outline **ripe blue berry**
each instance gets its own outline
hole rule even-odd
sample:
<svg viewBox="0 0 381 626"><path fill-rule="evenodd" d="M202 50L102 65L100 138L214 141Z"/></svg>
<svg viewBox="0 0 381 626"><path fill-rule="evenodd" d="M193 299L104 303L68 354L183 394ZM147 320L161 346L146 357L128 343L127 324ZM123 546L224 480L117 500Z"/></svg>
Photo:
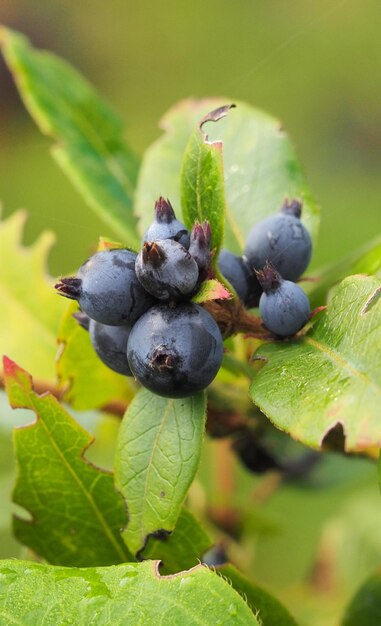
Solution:
<svg viewBox="0 0 381 626"><path fill-rule="evenodd" d="M232 448L244 466L249 470L255 473L260 474L273 470L282 470L282 465L277 459L258 438L258 433L247 427L240 430L232 443Z"/></svg>
<svg viewBox="0 0 381 626"><path fill-rule="evenodd" d="M190 235L184 224L178 220L177 220L173 209L169 201L164 199L162 196L156 201L154 210L155 214L154 221L145 232L142 239L142 243L166 239L173 239L188 249L190 244Z"/></svg>
<svg viewBox="0 0 381 626"><path fill-rule="evenodd" d="M306 324L310 316L310 306L309 301L305 293L299 286L292 282L287 280L283 280L279 273L271 266L268 264L261 272L257 272L259 281L264 291L260 299L259 306L259 310L263 321L266 327L273 333L281 337L285 337L292 336Z"/></svg>
<svg viewBox="0 0 381 626"><path fill-rule="evenodd" d="M199 274L197 264L188 251L179 242L169 239L152 242L146 242L136 259L135 269L137 277L144 288L151 294L160 300L179 300L193 292L196 286Z"/></svg>
<svg viewBox="0 0 381 626"><path fill-rule="evenodd" d="M254 270L261 270L267 261L271 263L284 279L295 281L301 276L307 267L311 257L312 247L310 235L300 220L301 210L301 204L295 200L290 203L286 200L279 214L266 218L254 226L248 236L244 252L250 266Z"/></svg>
<svg viewBox="0 0 381 626"><path fill-rule="evenodd" d="M190 396L207 387L215 377L221 365L223 354L223 344L220 331L213 317L201 307L192 303L184 303L172 308L166 305L155 306L142 316L133 327L128 341L127 354L129 365L134 375L141 384L157 394L165 397L178 398Z"/></svg>
<svg viewBox="0 0 381 626"><path fill-rule="evenodd" d="M114 371L126 376L132 376L131 370L128 364L127 355L127 343L131 330L131 326L111 326L100 323L90 319L89 326L89 332L91 341L95 351L104 364Z"/></svg>
<svg viewBox="0 0 381 626"><path fill-rule="evenodd" d="M258 306L259 300L262 293L262 289L255 274L250 271L245 258L236 255L225 249L222 249L218 259L218 268L223 275L232 285L241 301L249 308Z"/></svg>
<svg viewBox="0 0 381 626"><path fill-rule="evenodd" d="M132 324L155 302L151 295L145 290L137 278L135 271L136 253L126 249L114 249L97 252L86 261L80 268L76 277L62 278L55 286L59 294L69 298L77 300L81 308L90 318L107 325L119 325Z"/></svg>

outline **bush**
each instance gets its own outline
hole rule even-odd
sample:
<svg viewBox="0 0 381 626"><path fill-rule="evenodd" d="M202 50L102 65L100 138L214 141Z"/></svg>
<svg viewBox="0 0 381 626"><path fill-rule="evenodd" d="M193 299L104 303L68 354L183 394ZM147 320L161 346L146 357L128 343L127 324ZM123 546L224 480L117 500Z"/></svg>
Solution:
<svg viewBox="0 0 381 626"><path fill-rule="evenodd" d="M41 130L53 139L52 155L86 201L115 235L115 241L100 237L98 252L127 247L138 253L142 237L152 221L154 204L162 209L168 196L180 221L171 244L144 244L139 273L152 272L144 286L161 301L160 316L144 309L139 313L169 323L173 353L163 349L169 330L160 331L160 345L153 344L156 330L139 322L139 351L153 343L151 359L136 367L130 345L128 364L114 332L109 353L98 333L97 351L109 366L115 354L122 371L132 372L145 386L108 368L93 349L85 315L78 310L79 295L84 274L57 282L59 292L75 302L57 298L43 268L51 239L46 235L29 248L20 247L24 215L17 213L1 223L2 285L4 289L2 343L4 356L3 379L11 407L33 410L37 420L15 431L14 446L18 472L12 500L30 515L13 517L14 536L29 549L28 560L5 560L0 563L0 605L4 623L148 624L164 619L166 624L239 624L288 625L297 623L278 600L239 572L251 573L253 541L267 546L266 561L272 571L258 580L275 588L291 566L277 554L277 521L265 501L278 487L296 544L295 562L308 569L316 535L312 520L321 519L327 499L338 500L369 479L381 440L379 412L381 356L380 305L381 239L296 284L283 280L271 264L256 268L242 255L249 232L276 214L279 242L297 231L315 244L320 214L288 137L277 120L241 102L234 107L219 99L179 102L167 116L168 131L138 161L123 140L120 119L76 70L50 53L35 51L21 35L4 29L1 48L25 105ZM380 623L378 573L349 605L343 623ZM82 425L82 411L91 411L90 421L98 433L98 461L111 449L115 474L92 463L92 437ZM236 256L228 279L224 277L217 259L224 248ZM262 286L267 295L265 326L253 305L258 305ZM177 280L186 264L195 281L187 290ZM183 235L182 225L192 233L189 252L178 243L177 230ZM224 340L224 356L217 355L207 368L220 332ZM110 274L105 273L102 305L109 302ZM170 274L160 271L164 255L171 257ZM156 286L173 279L167 298ZM320 568L333 559L330 540ZM176 303L179 284L188 304ZM313 311L310 318L301 286L308 296ZM203 331L190 321L198 313ZM294 547L290 540L288 558L292 560ZM209 139L206 129L220 139ZM270 228L260 226L266 238ZM375 603L363 601L366 593ZM321 575L315 568L310 579ZM329 584L328 574L320 585Z"/></svg>

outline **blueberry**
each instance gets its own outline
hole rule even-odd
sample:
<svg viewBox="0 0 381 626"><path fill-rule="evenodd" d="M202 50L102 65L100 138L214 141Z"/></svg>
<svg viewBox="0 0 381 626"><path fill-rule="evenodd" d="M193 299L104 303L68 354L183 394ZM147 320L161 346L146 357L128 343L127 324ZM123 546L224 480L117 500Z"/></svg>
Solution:
<svg viewBox="0 0 381 626"><path fill-rule="evenodd" d="M115 372L128 376L132 376L131 370L128 364L127 355L127 343L131 330L131 326L111 326L100 323L90 319L89 326L89 332L91 341L95 351L102 362Z"/></svg>
<svg viewBox="0 0 381 626"><path fill-rule="evenodd" d="M193 258L195 260L199 270L199 282L203 281L208 277L211 266L211 253L210 249L211 237L211 231L209 222L205 221L202 225L197 221L196 221L191 232L190 241L189 252Z"/></svg>
<svg viewBox="0 0 381 626"><path fill-rule="evenodd" d="M220 271L233 287L241 301L249 308L258 306L259 300L262 293L262 289L255 274L251 272L245 258L236 255L225 249L222 249L218 259L218 267Z"/></svg>
<svg viewBox="0 0 381 626"><path fill-rule="evenodd" d="M219 567L227 564L229 560L227 555L225 546L223 543L219 543L211 548L201 556L201 562L209 567Z"/></svg>
<svg viewBox="0 0 381 626"><path fill-rule="evenodd" d="M246 426L233 441L232 448L244 466L249 470L257 474L262 474L268 471L282 469L282 465L277 459L258 438L258 434Z"/></svg>
<svg viewBox="0 0 381 626"><path fill-rule="evenodd" d="M190 396L207 387L215 377L221 365L223 354L223 344L221 334L213 317L200 306L192 303L182 303L173 308L166 305L155 306L142 316L133 327L128 341L127 354L130 367L135 377L142 385L158 395L173 398L180 398Z"/></svg>
<svg viewBox="0 0 381 626"><path fill-rule="evenodd" d="M308 298L302 289L293 282L283 279L280 275L271 265L267 264L262 272L257 272L259 281L264 291L260 299L259 306L259 310L263 321L266 327L273 333L281 337L292 336L306 324L310 316L310 306Z"/></svg>
<svg viewBox="0 0 381 626"><path fill-rule="evenodd" d="M136 321L156 301L146 291L137 278L135 268L136 253L126 249L114 249L97 252L86 261L80 268L76 277L62 278L55 286L60 295L77 300L81 308L90 318L107 325L127 325Z"/></svg>
<svg viewBox="0 0 381 626"><path fill-rule="evenodd" d="M250 266L254 270L261 270L268 260L279 272L283 278L295 281L301 276L307 267L311 258L312 246L310 235L300 220L301 210L301 204L297 201L290 202L286 201L283 206L280 213L266 218L255 225L248 235L244 252Z"/></svg>
<svg viewBox="0 0 381 626"><path fill-rule="evenodd" d="M137 276L143 287L151 294L160 300L179 300L193 293L197 283L199 274L197 264L188 251L179 242L169 239L153 242L146 242L136 259L135 267Z"/></svg>
<svg viewBox="0 0 381 626"><path fill-rule="evenodd" d="M173 239L188 249L190 244L190 235L184 224L178 220L177 220L173 209L169 201L164 199L162 196L156 201L154 210L155 214L154 222L149 227L144 234L142 239L142 243L166 239Z"/></svg>

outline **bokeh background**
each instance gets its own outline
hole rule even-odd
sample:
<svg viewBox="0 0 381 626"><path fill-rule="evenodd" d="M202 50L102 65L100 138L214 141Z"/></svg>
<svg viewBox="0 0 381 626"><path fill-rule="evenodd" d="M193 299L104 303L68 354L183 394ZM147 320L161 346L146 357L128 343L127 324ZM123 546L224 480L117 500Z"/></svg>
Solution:
<svg viewBox="0 0 381 626"><path fill-rule="evenodd" d="M36 0L2 0L0 10L2 22L24 31L36 45L56 51L78 67L97 87L126 120L126 138L139 155L159 135L158 120L171 105L185 97L226 96L229 100L241 99L266 110L281 119L292 138L312 189L322 208L321 236L314 257L315 266L333 260L374 236L381 228L379 177L381 149L381 40L379 36L381 6L378 0L271 0L264 2L258 0L193 0L191 4L174 0L164 0L160 2L113 0L107 3L96 0L40 2ZM50 258L54 275L71 270L73 263L81 262L89 247L105 229L96 219L53 162L48 151L49 140L42 138L22 106L5 69L1 66L0 147L0 196L6 214L22 206L31 211L26 236L31 239L46 227L57 232L57 244Z"/></svg>
<svg viewBox="0 0 381 626"><path fill-rule="evenodd" d="M226 96L228 101L243 100L280 118L293 140L311 188L322 209L320 237L314 256L314 267L332 262L380 233L381 99L381 5L379 0L194 0L190 3L176 0L147 1L53 0L1 0L0 21L29 35L35 45L55 51L80 69L125 119L127 140L139 156L160 134L158 119L177 101L187 97ZM215 478L226 449L212 442L206 446L200 475L201 493L194 487L192 497L196 503L207 497L218 507L236 491L235 504L252 503L252 514L247 517L244 547L232 549L239 565L280 596L305 625L334 626L350 593L381 559L381 504L377 491L375 466L364 460L348 461L329 455L314 479L313 486L284 486L281 490L269 480L263 484L232 464L233 481ZM22 206L30 212L24 241L31 242L44 229L54 230L57 240L49 261L53 276L71 271L82 262L100 234L110 234L91 212L49 156L49 140L41 136L23 107L5 67L0 60L0 197L5 217ZM9 536L10 505L6 504L0 512L0 557L19 556L19 549ZM5 478L0 478L0 488L9 490L12 453L8 449L0 458ZM100 454L111 462L114 425L110 424ZM1 413L13 420L3 401Z"/></svg>

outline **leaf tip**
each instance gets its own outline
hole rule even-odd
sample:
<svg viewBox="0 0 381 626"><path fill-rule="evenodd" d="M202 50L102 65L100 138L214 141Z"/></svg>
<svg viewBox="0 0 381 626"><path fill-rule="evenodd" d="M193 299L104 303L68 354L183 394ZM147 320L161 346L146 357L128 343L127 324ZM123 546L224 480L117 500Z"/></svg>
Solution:
<svg viewBox="0 0 381 626"><path fill-rule="evenodd" d="M199 304L213 300L222 300L229 299L233 296L228 289L221 283L216 279L207 279L202 283L198 292L193 296L192 301Z"/></svg>
<svg viewBox="0 0 381 626"><path fill-rule="evenodd" d="M5 378L10 377L14 377L16 374L18 369L20 369L14 361L7 356L3 354L3 366L4 376Z"/></svg>
<svg viewBox="0 0 381 626"><path fill-rule="evenodd" d="M5 389L7 393L10 403L13 408L19 408L24 406L25 394L29 392L32 388L32 378L28 372L18 365L11 359L5 355L3 357L3 366Z"/></svg>
<svg viewBox="0 0 381 626"><path fill-rule="evenodd" d="M236 106L233 102L232 104L224 105L213 110L205 115L201 120L199 124L199 128L203 136L205 143L210 143L218 149L222 151L222 141L209 142L208 135L204 132L203 128L204 124L211 121L216 122L225 117L232 108L236 108Z"/></svg>

